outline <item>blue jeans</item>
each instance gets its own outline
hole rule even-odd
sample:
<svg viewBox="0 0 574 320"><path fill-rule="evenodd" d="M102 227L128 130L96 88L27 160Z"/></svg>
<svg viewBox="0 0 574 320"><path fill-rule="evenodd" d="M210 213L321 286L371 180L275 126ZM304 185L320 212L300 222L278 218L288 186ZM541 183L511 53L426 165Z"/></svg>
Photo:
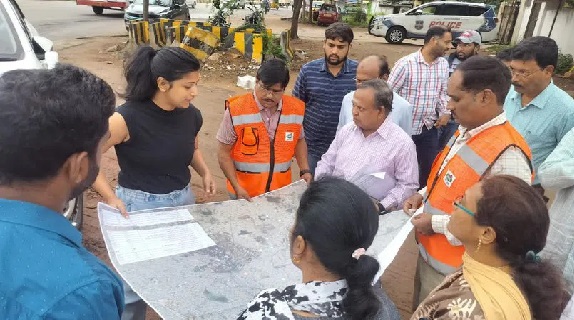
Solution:
<svg viewBox="0 0 574 320"><path fill-rule="evenodd" d="M446 126L438 128L439 140L439 151L442 151L445 147L460 125L455 121L451 119Z"/></svg>
<svg viewBox="0 0 574 320"><path fill-rule="evenodd" d="M168 194L153 194L138 190L129 189L119 186L116 189L116 194L120 200L124 203L128 212L150 209L190 205L195 203L195 197L188 184L184 189L174 191ZM123 281L125 301L125 308L121 318L123 320L144 320L145 318L147 305L133 290L125 281Z"/></svg>
<svg viewBox="0 0 574 320"><path fill-rule="evenodd" d="M317 166L317 164L321 159L321 157L316 157L312 155L308 152L307 157L308 155L308 160L309 170L311 171L311 175L312 175L314 179L315 176L315 170Z"/></svg>
<svg viewBox="0 0 574 320"><path fill-rule="evenodd" d="M412 138L416 146L417 154L417 158L419 166L419 188L423 188L426 184L429 175L431 170L432 165L439 151L438 146L438 136L437 129L433 126L430 130L424 125L421 134L413 135Z"/></svg>

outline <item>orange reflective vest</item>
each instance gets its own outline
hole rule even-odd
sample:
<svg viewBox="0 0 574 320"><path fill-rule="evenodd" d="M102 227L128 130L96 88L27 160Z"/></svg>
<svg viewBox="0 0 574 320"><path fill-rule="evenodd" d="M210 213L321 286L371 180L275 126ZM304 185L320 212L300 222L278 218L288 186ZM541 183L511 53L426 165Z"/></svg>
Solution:
<svg viewBox="0 0 574 320"><path fill-rule="evenodd" d="M465 191L481 180L501 154L512 146L518 147L530 161L531 159L531 151L525 140L508 121L503 124L492 127L481 132L467 141L448 162L440 173L439 170L459 134L458 130L445 148L436 158L427 181L427 197L424 204L424 212L435 215L450 215L454 210L454 201L464 195ZM417 238L421 255L434 269L445 275L452 273L462 265L463 246L452 246L444 234L435 234L427 236L417 232Z"/></svg>
<svg viewBox="0 0 574 320"><path fill-rule="evenodd" d="M302 128L305 105L302 101L294 97L284 95L282 99L282 106L274 140L270 140L259 109L252 93L233 97L226 100L226 106L229 110L237 140L232 148L231 157L234 162L238 182L248 193L252 197L289 185L292 181L291 165ZM227 180L227 190L235 195L235 190Z"/></svg>

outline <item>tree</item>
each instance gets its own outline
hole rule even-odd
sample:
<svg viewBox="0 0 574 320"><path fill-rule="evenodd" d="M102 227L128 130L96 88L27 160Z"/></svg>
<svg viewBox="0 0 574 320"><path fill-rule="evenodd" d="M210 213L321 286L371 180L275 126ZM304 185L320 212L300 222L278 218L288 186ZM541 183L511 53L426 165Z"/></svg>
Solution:
<svg viewBox="0 0 574 320"><path fill-rule="evenodd" d="M143 21L149 21L149 0L143 0L143 10L142 15Z"/></svg>
<svg viewBox="0 0 574 320"><path fill-rule="evenodd" d="M303 0L294 0L293 7L293 11L291 29L291 39L298 39L298 27L300 12L301 12L302 4Z"/></svg>

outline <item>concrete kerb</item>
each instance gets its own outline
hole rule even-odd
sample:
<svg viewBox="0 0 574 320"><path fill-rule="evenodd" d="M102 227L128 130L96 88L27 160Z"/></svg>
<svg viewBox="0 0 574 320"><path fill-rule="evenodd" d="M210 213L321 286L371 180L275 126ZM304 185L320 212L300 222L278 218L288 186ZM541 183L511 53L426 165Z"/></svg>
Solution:
<svg viewBox="0 0 574 320"><path fill-rule="evenodd" d="M153 32L155 45L161 47L172 44L177 45L191 52L198 57L198 59L204 60L213 53L221 42L224 48L236 48L247 59L257 63L261 63L263 59L263 50L264 40L262 34L256 33L254 29L247 29L239 31L233 27L228 28L215 26L205 22L200 22L181 20L162 19L159 22L153 23L150 27L149 23L143 21L131 22L128 28L130 41L136 45L150 44L150 32ZM272 29L266 29L266 34L272 37ZM231 39L226 44L226 39Z"/></svg>

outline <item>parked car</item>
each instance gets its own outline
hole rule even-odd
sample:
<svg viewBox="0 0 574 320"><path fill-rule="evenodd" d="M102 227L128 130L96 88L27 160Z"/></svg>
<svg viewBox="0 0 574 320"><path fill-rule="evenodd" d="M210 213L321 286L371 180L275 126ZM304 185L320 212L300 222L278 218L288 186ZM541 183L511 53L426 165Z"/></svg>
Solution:
<svg viewBox="0 0 574 320"><path fill-rule="evenodd" d="M452 28L454 38L465 30L475 30L482 34L483 42L493 41L496 37L498 28L498 20L493 6L482 3L471 3L452 1L434 1L414 8L406 12L397 14L391 14L383 16L375 17L369 27L369 33L376 36L382 36L390 43L400 43L406 39L423 39L428 29L435 25L441 25Z"/></svg>
<svg viewBox="0 0 574 320"><path fill-rule="evenodd" d="M317 20L317 24L320 26L325 25L329 25L336 22L341 21L341 12L340 8L333 4L327 4L323 3L320 8Z"/></svg>
<svg viewBox="0 0 574 320"><path fill-rule="evenodd" d="M158 22L160 18L180 20L190 20L190 15L189 8L185 0L149 0L149 4L148 11L150 23ZM139 21L143 19L143 0L136 0L128 6L124 15L124 20L127 28L131 20L132 21Z"/></svg>
<svg viewBox="0 0 574 320"><path fill-rule="evenodd" d="M27 20L17 4L14 0L0 0L0 75L5 72L17 69L42 69L53 68L58 62L58 56L57 52L53 51L53 43L48 39L40 36L36 30ZM77 198L70 201L62 214L77 228L80 229L82 224L83 216L83 194Z"/></svg>

